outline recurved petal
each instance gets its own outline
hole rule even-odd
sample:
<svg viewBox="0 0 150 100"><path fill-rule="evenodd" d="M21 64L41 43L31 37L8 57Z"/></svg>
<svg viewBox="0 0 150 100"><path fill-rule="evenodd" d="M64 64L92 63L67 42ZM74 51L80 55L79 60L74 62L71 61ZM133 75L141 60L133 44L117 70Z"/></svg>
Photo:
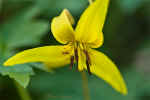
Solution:
<svg viewBox="0 0 150 100"><path fill-rule="evenodd" d="M111 85L114 89L125 95L127 94L127 89L124 81L122 77L122 76L117 68L117 66L104 54L95 50L90 50L91 63L92 63L91 67L90 68L92 73L101 78Z"/></svg>
<svg viewBox="0 0 150 100"><path fill-rule="evenodd" d="M26 50L15 55L7 60L4 64L4 66L12 66L16 64L21 64L33 62L44 62L48 63L47 62L52 64L52 67L54 64L54 67L56 63L57 66L62 66L66 64L69 64L70 60L70 56L72 52L72 47L71 47L67 45L65 46L47 46L36 48Z"/></svg>
<svg viewBox="0 0 150 100"><path fill-rule="evenodd" d="M89 6L83 13L78 23L75 32L76 30L75 38L79 41L83 41L81 42L96 44L95 48L96 47L101 45L103 44L99 41L102 41L103 43L103 38L102 31L105 20L106 15L108 6L109 0L95 0L95 2L90 5Z"/></svg>
<svg viewBox="0 0 150 100"><path fill-rule="evenodd" d="M53 18L51 25L51 30L54 36L57 41L63 44L65 44L71 41L74 41L74 31L72 25L73 23L74 25L74 19L67 9L64 9L60 15L56 17Z"/></svg>

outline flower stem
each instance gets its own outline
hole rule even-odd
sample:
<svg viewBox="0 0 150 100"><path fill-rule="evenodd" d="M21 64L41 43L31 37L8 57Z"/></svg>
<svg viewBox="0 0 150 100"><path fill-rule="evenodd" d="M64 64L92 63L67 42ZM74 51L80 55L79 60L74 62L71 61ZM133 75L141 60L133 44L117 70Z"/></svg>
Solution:
<svg viewBox="0 0 150 100"><path fill-rule="evenodd" d="M93 0L89 0L89 4L92 4L93 2Z"/></svg>
<svg viewBox="0 0 150 100"><path fill-rule="evenodd" d="M90 100L89 90L88 85L88 81L85 71L83 71L82 73L81 71L82 79L83 83L82 81L83 84L83 90L84 100Z"/></svg>
<svg viewBox="0 0 150 100"><path fill-rule="evenodd" d="M28 91L15 81L14 82L14 83L16 87L18 92L21 99L22 100L32 100L28 92Z"/></svg>

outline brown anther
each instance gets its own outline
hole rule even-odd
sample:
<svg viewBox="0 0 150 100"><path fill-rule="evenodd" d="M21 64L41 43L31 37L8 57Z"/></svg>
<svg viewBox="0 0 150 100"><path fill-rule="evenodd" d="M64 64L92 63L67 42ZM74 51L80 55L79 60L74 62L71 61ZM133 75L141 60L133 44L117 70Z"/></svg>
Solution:
<svg viewBox="0 0 150 100"><path fill-rule="evenodd" d="M90 65L88 60L86 60L86 64L89 75L91 75Z"/></svg>
<svg viewBox="0 0 150 100"><path fill-rule="evenodd" d="M91 75L91 72L90 67L91 63L90 58L87 51L84 50L84 52L86 56L86 64L89 75Z"/></svg>
<svg viewBox="0 0 150 100"><path fill-rule="evenodd" d="M74 64L74 56L71 56L70 61L70 68L71 70Z"/></svg>
<svg viewBox="0 0 150 100"><path fill-rule="evenodd" d="M75 59L77 63L77 67L78 65L78 58L79 60L78 53L78 49L76 48L74 52L75 54Z"/></svg>

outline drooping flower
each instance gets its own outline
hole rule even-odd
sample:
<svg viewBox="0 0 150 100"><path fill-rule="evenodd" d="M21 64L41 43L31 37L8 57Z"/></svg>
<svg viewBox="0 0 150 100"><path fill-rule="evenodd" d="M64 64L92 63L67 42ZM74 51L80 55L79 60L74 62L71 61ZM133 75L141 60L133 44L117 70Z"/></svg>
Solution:
<svg viewBox="0 0 150 100"><path fill-rule="evenodd" d="M16 64L22 64L32 62L41 62L48 65L51 68L58 68L67 64L70 64L71 68L75 62L77 66L79 71L87 70L89 74L93 74L104 80L108 83L116 90L122 93L123 94L127 94L127 91L125 83L119 71L116 66L106 55L101 52L97 51L91 48L96 48L100 47L103 43L103 35L102 31L107 11L109 0L96 0L95 2L88 6L88 7L83 13L79 21L75 30L73 29L72 24L74 24L74 20L72 16L67 9L64 9L61 14L53 19L51 25L51 30L56 40L64 45L47 46L30 49L19 53L7 60L4 64L6 66L12 66Z"/></svg>

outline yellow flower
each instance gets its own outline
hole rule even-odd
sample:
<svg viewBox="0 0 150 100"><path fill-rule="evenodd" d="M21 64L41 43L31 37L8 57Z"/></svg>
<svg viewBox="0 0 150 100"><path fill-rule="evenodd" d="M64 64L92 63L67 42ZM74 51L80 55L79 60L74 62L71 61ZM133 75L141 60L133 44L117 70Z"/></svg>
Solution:
<svg viewBox="0 0 150 100"><path fill-rule="evenodd" d="M80 19L75 30L73 29L72 24L74 24L74 20L73 18L67 9L64 9L61 14L53 19L51 25L51 29L53 34L57 41L65 45L57 46L46 46L32 49L26 50L17 54L9 59L3 64L6 66L11 66L17 64L22 64L32 62L41 62L47 65L51 68L57 68L65 65L68 64L72 67L75 61L79 71L87 70L89 74L93 74L101 78L111 85L114 89L122 93L123 94L127 94L127 91L125 83L119 71L116 66L106 55L101 52L97 51L91 48L96 48L100 47L103 43L103 35L102 30L104 23L107 11L109 0L97 0L93 3L85 10Z"/></svg>

